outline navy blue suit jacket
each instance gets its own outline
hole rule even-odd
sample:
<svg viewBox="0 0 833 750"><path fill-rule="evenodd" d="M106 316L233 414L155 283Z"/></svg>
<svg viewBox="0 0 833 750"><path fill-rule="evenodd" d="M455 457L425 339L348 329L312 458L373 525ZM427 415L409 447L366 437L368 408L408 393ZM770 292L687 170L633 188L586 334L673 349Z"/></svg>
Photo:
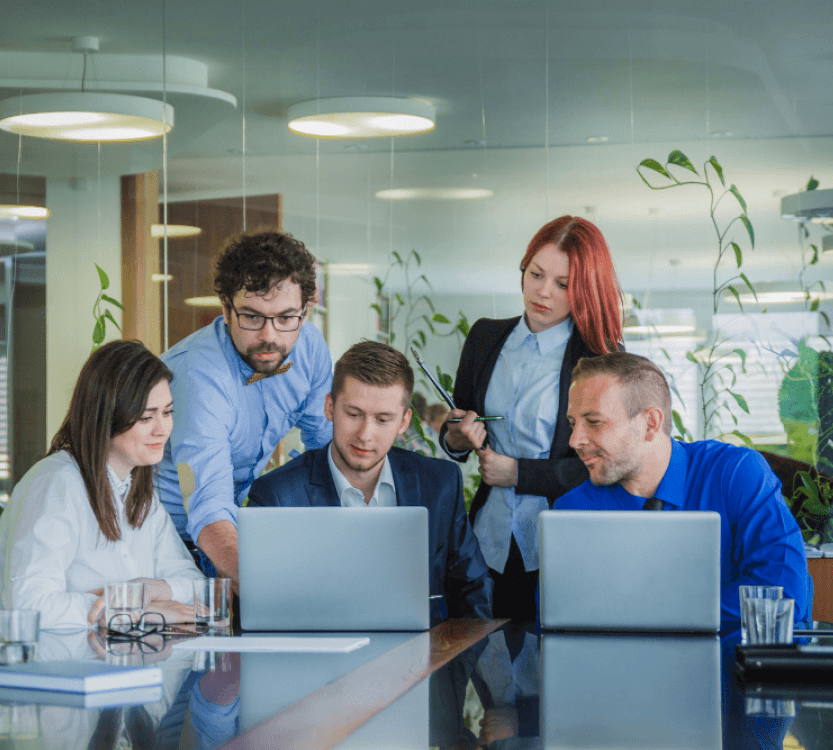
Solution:
<svg viewBox="0 0 833 750"><path fill-rule="evenodd" d="M429 546L430 589L432 595L443 594L449 617L467 617L492 618L492 581L466 514L461 473L456 464L394 447L388 455L394 480L398 506L425 506L429 511ZM327 456L329 444L323 448L309 450L297 458L259 478L253 483L249 493L248 506L312 507L340 505ZM432 617L436 617L439 608L432 606Z"/></svg>

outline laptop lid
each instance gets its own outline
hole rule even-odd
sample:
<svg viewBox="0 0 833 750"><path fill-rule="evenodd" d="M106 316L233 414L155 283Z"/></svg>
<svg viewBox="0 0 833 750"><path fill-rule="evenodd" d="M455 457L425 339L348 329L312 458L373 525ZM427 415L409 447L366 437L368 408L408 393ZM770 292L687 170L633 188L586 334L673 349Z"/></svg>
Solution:
<svg viewBox="0 0 833 750"><path fill-rule="evenodd" d="M423 507L366 508L321 507L309 508L243 508L238 511L238 536L241 626L247 630L289 631L427 630L430 626L428 556L428 510Z"/></svg>
<svg viewBox="0 0 833 750"><path fill-rule="evenodd" d="M608 631L715 632L720 628L720 516L715 511L568 511L544 511L539 515L540 569L540 607L542 628L555 630Z"/></svg>

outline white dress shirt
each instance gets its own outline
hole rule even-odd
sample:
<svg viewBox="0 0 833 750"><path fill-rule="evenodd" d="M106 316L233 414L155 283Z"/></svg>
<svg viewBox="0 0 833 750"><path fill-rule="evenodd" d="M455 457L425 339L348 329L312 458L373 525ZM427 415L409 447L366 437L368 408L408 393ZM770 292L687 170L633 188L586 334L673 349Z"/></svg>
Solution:
<svg viewBox="0 0 833 750"><path fill-rule="evenodd" d="M396 507L397 503L395 487L391 467L386 454L383 466L370 500L366 504L363 492L352 486L335 464L332 454L333 447L332 443L327 450L327 455L330 468L340 502L343 507Z"/></svg>
<svg viewBox="0 0 833 750"><path fill-rule="evenodd" d="M178 535L170 518L154 493L151 509L140 528L130 527L125 514L125 498L130 485L130 477L123 483L108 466L108 472L119 520L121 539L112 543L103 535L90 505L83 479L74 459L62 450L43 459L30 469L14 489L11 499L0 517L0 560L2 564L2 605L8 609L38 609L41 613L40 628L87 628L87 615L97 595L86 592L102 587L105 582L124 581L139 577L163 579L170 585L174 601L189 602L193 599L192 580L203 577Z"/></svg>

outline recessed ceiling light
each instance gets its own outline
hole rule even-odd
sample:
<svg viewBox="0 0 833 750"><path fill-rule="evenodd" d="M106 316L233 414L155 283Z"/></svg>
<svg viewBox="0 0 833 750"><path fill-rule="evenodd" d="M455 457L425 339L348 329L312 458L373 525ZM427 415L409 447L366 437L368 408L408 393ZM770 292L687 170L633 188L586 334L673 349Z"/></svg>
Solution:
<svg viewBox="0 0 833 750"><path fill-rule="evenodd" d="M196 236L202 234L202 229L198 227L186 225L167 224L167 234L168 238L179 238ZM151 227L151 237L159 239L165 237L165 225L161 224L153 224Z"/></svg>
<svg viewBox="0 0 833 750"><path fill-rule="evenodd" d="M209 308L214 307L222 308L222 302L218 296L213 295L211 296L193 297L184 299L184 304L195 307L205 307Z"/></svg>
<svg viewBox="0 0 833 750"><path fill-rule="evenodd" d="M490 198L494 196L494 191L483 188L399 188L382 190L375 193L375 197L381 200L474 200Z"/></svg>
<svg viewBox="0 0 833 750"><path fill-rule="evenodd" d="M174 111L171 106L156 99L120 94L92 92L62 92L57 93L17 96L0 102L0 129L16 134L55 140L75 142L112 142L145 140L159 137L171 130L174 123Z"/></svg>
<svg viewBox="0 0 833 750"><path fill-rule="evenodd" d="M289 129L302 135L326 138L351 138L388 137L421 133L434 129L436 113L434 105L421 100L393 97L338 97L305 101L289 106Z"/></svg>
<svg viewBox="0 0 833 750"><path fill-rule="evenodd" d="M158 273L150 275L153 282L157 282L172 281L174 277L169 274L165 274Z"/></svg>
<svg viewBox="0 0 833 750"><path fill-rule="evenodd" d="M677 334L692 333L696 330L694 325L671 325L660 324L656 325L633 325L624 327L622 332L633 334L663 334L670 335Z"/></svg>
<svg viewBox="0 0 833 750"><path fill-rule="evenodd" d="M48 218L50 214L49 210L44 207L28 205L23 205L5 204L0 206L0 219L32 219L39 220Z"/></svg>
<svg viewBox="0 0 833 750"><path fill-rule="evenodd" d="M717 130L711 132L711 136L715 138L727 138L733 136L733 131Z"/></svg>
<svg viewBox="0 0 833 750"><path fill-rule="evenodd" d="M589 136L585 138L586 142L591 143L603 143L608 142L609 138L607 137L609 136L598 135L594 136Z"/></svg>
<svg viewBox="0 0 833 750"><path fill-rule="evenodd" d="M353 275L366 275L372 273L373 265L366 263L335 263L331 262L326 264L326 269L329 274L346 276Z"/></svg>
<svg viewBox="0 0 833 750"><path fill-rule="evenodd" d="M803 302L807 300L813 301L818 300L822 301L833 299L833 292L811 291L807 292L799 290L792 291L782 291L760 292L755 295L748 293L739 295L740 302L747 305L760 304L794 304Z"/></svg>

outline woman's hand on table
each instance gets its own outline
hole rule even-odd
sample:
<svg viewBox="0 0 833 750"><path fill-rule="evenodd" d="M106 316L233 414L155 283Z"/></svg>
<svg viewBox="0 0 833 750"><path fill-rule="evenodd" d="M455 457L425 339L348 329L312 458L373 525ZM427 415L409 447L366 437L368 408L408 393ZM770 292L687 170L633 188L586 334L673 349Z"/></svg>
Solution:
<svg viewBox="0 0 833 750"><path fill-rule="evenodd" d="M483 423L474 421L477 416L475 411L464 411L460 409L454 409L449 412L446 419L453 418L462 419L461 422L447 422L446 444L448 448L455 452L467 451L480 448L485 442L487 435L486 429Z"/></svg>
<svg viewBox="0 0 833 750"><path fill-rule="evenodd" d="M145 612L152 612L162 614L167 624L182 623L193 623L195 620L195 611L193 603L188 604L168 599L166 600L155 600L150 602L145 608Z"/></svg>
<svg viewBox="0 0 833 750"><path fill-rule="evenodd" d="M139 582L144 584L144 593L143 608L148 609L149 603L157 601L169 601L172 597L172 592L170 586L165 580L145 577L139 577L130 580L133 582Z"/></svg>
<svg viewBox="0 0 833 750"><path fill-rule="evenodd" d="M517 483L517 460L503 454L497 453L488 447L476 451L479 459L479 469L483 482L490 486L507 487L514 487Z"/></svg>

